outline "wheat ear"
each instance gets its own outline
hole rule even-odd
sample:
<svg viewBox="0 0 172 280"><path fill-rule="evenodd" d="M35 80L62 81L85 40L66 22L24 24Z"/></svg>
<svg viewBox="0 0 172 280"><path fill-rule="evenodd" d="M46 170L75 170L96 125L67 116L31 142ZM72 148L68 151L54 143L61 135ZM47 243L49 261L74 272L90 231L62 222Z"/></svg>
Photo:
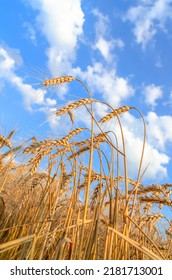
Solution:
<svg viewBox="0 0 172 280"><path fill-rule="evenodd" d="M120 107L111 112L104 117L99 121L102 123L104 123L108 121L115 116L117 116L128 111L132 108L134 107L128 106L122 106L124 107Z"/></svg>
<svg viewBox="0 0 172 280"><path fill-rule="evenodd" d="M53 85L59 85L63 83L68 83L74 80L75 80L75 78L71 76L63 76L55 78L44 80L46 81L41 82L41 84L42 84L46 87Z"/></svg>

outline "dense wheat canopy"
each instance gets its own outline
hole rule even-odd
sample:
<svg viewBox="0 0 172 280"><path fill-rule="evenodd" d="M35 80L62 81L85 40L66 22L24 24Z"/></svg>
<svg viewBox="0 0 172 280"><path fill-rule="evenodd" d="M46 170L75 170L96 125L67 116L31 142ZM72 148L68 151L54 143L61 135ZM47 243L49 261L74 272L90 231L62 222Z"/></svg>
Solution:
<svg viewBox="0 0 172 280"><path fill-rule="evenodd" d="M143 162L146 139L146 127L144 119L141 113L136 107L128 106L114 108L109 104L92 98L91 93L83 82L68 75L67 77L54 78L53 81L69 82L76 81L83 85L89 96L72 102L54 112L54 117L60 117L62 122L66 113L78 111L83 105L89 115L90 127L78 127L77 119L72 119L70 132L60 138L47 138L39 140L34 136L19 146L13 146L12 141L14 130L6 136L0 134L0 213L1 217L0 226L0 259L33 259L92 260L99 259L117 260L154 259L158 260L167 259L172 259L172 249L171 244L172 226L170 218L161 213L164 206L171 208L172 204L171 196L172 184L157 185L159 184L143 185L142 180L146 171L143 167ZM135 173L136 181L129 177L127 159L127 152L125 144L126 139L120 114L124 114L130 109L135 110L139 115L143 125L143 141L142 146L138 168ZM94 104L103 104L107 106L109 111L100 121L94 111ZM114 131L107 131L104 123L109 121L115 122L121 134L116 135ZM15 161L22 156L23 161ZM43 82L44 87L51 85Z"/></svg>

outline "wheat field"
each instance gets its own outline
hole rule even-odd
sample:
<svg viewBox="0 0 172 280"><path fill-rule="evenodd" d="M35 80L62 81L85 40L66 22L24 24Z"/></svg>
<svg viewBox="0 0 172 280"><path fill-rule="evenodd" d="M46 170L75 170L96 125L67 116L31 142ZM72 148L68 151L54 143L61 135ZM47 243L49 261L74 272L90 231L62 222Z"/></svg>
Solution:
<svg viewBox="0 0 172 280"><path fill-rule="evenodd" d="M71 131L61 138L52 139L48 138L37 140L35 136L18 146L13 146L12 137L16 133L14 129L6 136L0 134L0 259L5 260L143 260L149 259L156 260L167 260L172 259L172 227L171 220L162 213L163 206L169 207L171 212L172 201L170 197L172 189L172 184L157 185L159 184L143 185L141 180L144 175L143 164L144 152L146 141L146 126L143 115L137 108L130 106L115 108L105 102L93 99L89 90L83 82L70 76L65 76L42 82L43 86L47 87L55 84L68 83L73 81L81 83L88 96L69 103L56 111L53 116L62 118L67 114L71 123ZM136 180L132 180L128 175L127 155L121 115L134 110L140 117L143 124L143 142L139 165L136 171ZM87 111L90 117L90 128L84 127L77 127L77 121L72 113L82 107ZM108 114L97 120L94 108L96 103L105 104L108 108ZM117 122L120 132L120 140L114 132L106 130L106 124L114 120ZM23 160L18 162L14 159L20 156ZM119 170L122 165L122 172Z"/></svg>

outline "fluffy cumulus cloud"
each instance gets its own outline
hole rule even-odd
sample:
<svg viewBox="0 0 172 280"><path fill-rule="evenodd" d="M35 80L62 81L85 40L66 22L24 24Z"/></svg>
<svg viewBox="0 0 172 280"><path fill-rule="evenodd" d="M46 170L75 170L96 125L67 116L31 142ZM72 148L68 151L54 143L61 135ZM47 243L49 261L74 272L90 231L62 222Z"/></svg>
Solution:
<svg viewBox="0 0 172 280"><path fill-rule="evenodd" d="M160 150L165 150L166 152L166 146L168 143L172 143L172 125L171 127L172 121L172 116L159 116L154 112L149 112L146 118L147 123L148 137L149 142Z"/></svg>
<svg viewBox="0 0 172 280"><path fill-rule="evenodd" d="M115 70L107 68L101 63L96 62L96 63L91 66L87 67L86 71L82 71L80 68L76 68L75 71L82 79L86 81L90 88L92 92L96 91L99 94L101 94L100 99L103 97L106 102L109 102L112 106L116 107L120 105L121 101L125 100L130 97L134 95L134 90L127 79L120 77L117 75Z"/></svg>
<svg viewBox="0 0 172 280"><path fill-rule="evenodd" d="M155 113L151 112L146 118L147 128L147 136L141 174L146 170L143 179L160 180L167 176L167 167L170 159L165 148L165 146L168 142L172 142L172 132L168 131L167 127L172 120L169 116L158 117ZM128 173L130 178L136 179L139 167L143 145L143 124L140 118L134 116L132 112L129 112L121 115L121 119L124 135L126 149L126 153L128 165ZM103 127L108 131L114 131L117 136L120 149L122 149L122 145L120 141L121 135L119 125L116 119L114 118ZM121 162L120 167L122 171L123 168L123 160L121 157ZM166 120L167 122L165 126Z"/></svg>
<svg viewBox="0 0 172 280"><path fill-rule="evenodd" d="M128 20L134 24L134 26L133 30L137 43L141 44L144 48L146 46L148 42L152 39L159 29L164 30L165 30L166 22L168 19L172 19L172 5L171 7L172 1L170 0L161 0L149 1L141 0L139 4L139 5L132 7L128 10L127 14L124 19Z"/></svg>
<svg viewBox="0 0 172 280"><path fill-rule="evenodd" d="M142 169L142 173L143 173L145 169L146 171L144 175L144 179L152 179L156 180L157 179L159 180L166 177L167 175L167 163L168 165L170 159L167 154L157 150L155 145L148 142L147 141L145 148L143 162ZM139 135L136 134L129 130L130 129L126 126L124 130L125 131L126 147L128 163L129 175L132 177L136 177L136 173L138 170L141 157L141 153L143 144L143 142Z"/></svg>
<svg viewBox="0 0 172 280"><path fill-rule="evenodd" d="M72 66L72 62L74 62L76 58L76 52L78 45L78 38L82 35L83 31L84 18L84 14L81 8L81 0L72 0L74 1L66 0L61 1L51 0L43 0L33 1L28 1L34 8L38 10L37 23L39 28L49 44L49 47L47 51L49 62L49 66L52 72L66 73L66 72L71 70Z"/></svg>
<svg viewBox="0 0 172 280"><path fill-rule="evenodd" d="M46 106L47 104L50 105L50 99L45 98L46 91L42 89L35 89L30 85L24 82L22 78L15 73L15 68L16 64L15 60L8 52L5 48L1 47L0 48L0 78L2 81L6 81L16 88L22 94L24 102L25 108L28 110L32 110L32 105L36 104L40 106ZM55 100L51 100L51 105L53 102L53 106L56 102Z"/></svg>
<svg viewBox="0 0 172 280"><path fill-rule="evenodd" d="M157 86L153 84L147 86L145 86L143 91L144 99L146 104L151 106L152 108L153 110L154 108L157 104L157 100L163 97L163 92L161 87L159 86Z"/></svg>
<svg viewBox="0 0 172 280"><path fill-rule="evenodd" d="M104 59L108 61L112 58L111 57L110 52L111 54L111 49L113 49L114 45L112 41L108 41L101 37L100 37L93 47L94 49L98 49L103 57L104 57Z"/></svg>
<svg viewBox="0 0 172 280"><path fill-rule="evenodd" d="M31 40L32 43L36 46L37 46L36 31L32 24L28 22L24 22L23 25L23 26L26 30L25 36L30 40Z"/></svg>
<svg viewBox="0 0 172 280"><path fill-rule="evenodd" d="M93 59L93 63L90 65L84 70L79 67L73 70L74 74L82 78L88 85L93 93L96 92L99 96L100 100L102 98L113 106L116 107L120 105L123 100L128 98L134 95L134 88L130 84L127 78L121 77L117 74L117 70L116 70L114 49L115 47L124 48L124 43L120 38L112 39L111 35L111 31L110 22L108 16L101 13L97 8L92 11L96 21L94 26L95 30L95 41L93 44L93 49L100 52L103 59L97 60Z"/></svg>
<svg viewBox="0 0 172 280"><path fill-rule="evenodd" d="M168 106L172 108L172 90L171 90L167 99L167 101L166 99L163 103L164 106Z"/></svg>
<svg viewBox="0 0 172 280"><path fill-rule="evenodd" d="M93 12L93 13L97 20L95 24L95 44L93 45L93 49L99 51L104 59L108 62L115 58L113 56L113 51L115 47L122 48L124 47L124 42L119 38L115 39L113 38L112 40L110 33L110 22L108 17L107 16L102 14L98 9L94 9Z"/></svg>

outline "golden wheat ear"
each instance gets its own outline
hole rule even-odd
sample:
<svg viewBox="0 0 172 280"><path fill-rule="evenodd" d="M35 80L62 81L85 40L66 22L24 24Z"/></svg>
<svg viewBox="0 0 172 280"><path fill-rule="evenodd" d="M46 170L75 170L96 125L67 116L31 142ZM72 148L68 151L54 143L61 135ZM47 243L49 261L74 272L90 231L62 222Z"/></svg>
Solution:
<svg viewBox="0 0 172 280"><path fill-rule="evenodd" d="M59 85L65 83L69 83L75 80L75 78L71 76L60 76L62 77L58 77L50 79L45 80L42 82L40 83L46 87L53 85Z"/></svg>
<svg viewBox="0 0 172 280"><path fill-rule="evenodd" d="M2 135L0 135L0 147L1 149L4 145L5 146L9 148L13 147L12 146L10 140L6 137L5 137Z"/></svg>
<svg viewBox="0 0 172 280"><path fill-rule="evenodd" d="M83 105L91 104L91 103L95 101L91 98L84 98L82 99L81 99L69 104L66 106L62 108L57 111L56 111L55 115L57 116L61 115L65 113L67 113L72 110L77 108Z"/></svg>
<svg viewBox="0 0 172 280"><path fill-rule="evenodd" d="M112 118L116 116L120 115L128 111L134 107L131 106L122 106L124 107L120 107L111 112L104 117L99 121L102 123L104 123L108 121Z"/></svg>

